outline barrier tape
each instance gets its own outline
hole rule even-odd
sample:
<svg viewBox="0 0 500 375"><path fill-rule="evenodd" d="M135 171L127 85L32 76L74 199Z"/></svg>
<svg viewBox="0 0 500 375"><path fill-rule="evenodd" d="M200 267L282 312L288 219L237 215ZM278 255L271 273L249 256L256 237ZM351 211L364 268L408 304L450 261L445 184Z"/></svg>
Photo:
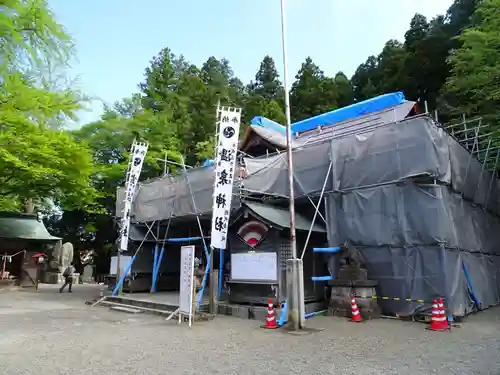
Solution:
<svg viewBox="0 0 500 375"><path fill-rule="evenodd" d="M376 296L359 296L355 295L354 297L356 298L363 299L378 299L396 301L414 302L423 303L433 303L433 301L427 301L420 299L402 298L396 297ZM442 299L445 300L445 298Z"/></svg>

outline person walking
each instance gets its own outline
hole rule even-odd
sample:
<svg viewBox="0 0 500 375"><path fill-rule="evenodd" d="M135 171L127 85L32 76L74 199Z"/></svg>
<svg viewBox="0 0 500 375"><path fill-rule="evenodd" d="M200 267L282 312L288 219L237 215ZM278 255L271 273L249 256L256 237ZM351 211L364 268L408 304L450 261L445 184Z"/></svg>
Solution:
<svg viewBox="0 0 500 375"><path fill-rule="evenodd" d="M68 292L72 294L73 275L75 271L75 266L74 268L73 263L71 263L65 270L63 273L63 278L64 276L65 281L63 285L60 289L60 293L62 293L66 286L68 286Z"/></svg>

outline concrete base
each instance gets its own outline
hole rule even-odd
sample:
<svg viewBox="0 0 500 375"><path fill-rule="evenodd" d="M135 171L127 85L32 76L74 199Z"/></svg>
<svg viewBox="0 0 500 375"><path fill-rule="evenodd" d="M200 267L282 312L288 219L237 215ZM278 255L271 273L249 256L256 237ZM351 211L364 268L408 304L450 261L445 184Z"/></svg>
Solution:
<svg viewBox="0 0 500 375"><path fill-rule="evenodd" d="M377 283L369 280L366 280L358 282L353 281L350 285L341 285L350 283L348 282L337 280L331 287L331 295L327 313L328 316L350 317L352 313L351 302L352 295L369 297L376 296L376 291L375 287ZM381 312L376 299L368 298L356 298L356 302L362 318L366 320L376 318L380 318Z"/></svg>
<svg viewBox="0 0 500 375"><path fill-rule="evenodd" d="M245 305L231 304L224 302L220 302L218 308L218 312L220 315L233 316L245 319L264 321L266 317L267 313L267 306L251 306ZM308 314L325 309L325 302L313 302L311 303L305 303L305 313ZM275 314L276 320L279 320L281 315L282 308L278 306L275 309Z"/></svg>
<svg viewBox="0 0 500 375"><path fill-rule="evenodd" d="M126 294L114 297L108 295L106 299L98 305L109 307L114 306L143 309L144 313L165 316L178 308L178 292L161 292L157 293L148 293ZM267 310L267 306L255 306L232 304L220 300L217 310L220 315L232 316L241 318L261 321L265 321ZM306 314L325 309L326 307L324 302L317 302L315 303L307 303L305 307ZM208 313L208 299L205 299L201 307L201 313ZM279 320L281 313L281 307L277 305L275 309L276 315L276 319ZM96 295L95 302L100 298ZM87 304L93 304L90 300Z"/></svg>

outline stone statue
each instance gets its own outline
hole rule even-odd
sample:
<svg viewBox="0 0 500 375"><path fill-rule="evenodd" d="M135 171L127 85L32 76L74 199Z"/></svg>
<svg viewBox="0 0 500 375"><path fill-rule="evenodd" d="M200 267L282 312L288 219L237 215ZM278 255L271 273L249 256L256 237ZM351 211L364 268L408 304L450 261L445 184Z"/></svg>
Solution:
<svg viewBox="0 0 500 375"><path fill-rule="evenodd" d="M364 268L363 258L360 251L354 246L350 242L346 241L344 245L341 248L341 252L340 259L344 264L357 269Z"/></svg>
<svg viewBox="0 0 500 375"><path fill-rule="evenodd" d="M69 265L73 261L74 251L73 245L69 241L63 244L59 240L55 245L52 254L52 258L50 262L50 269L56 272L63 272Z"/></svg>
<svg viewBox="0 0 500 375"><path fill-rule="evenodd" d="M362 254L354 245L347 241L341 248L339 256L339 260L341 264L338 271L335 275L335 279L329 282L330 289L329 302L328 314L338 316L350 316L352 312L351 309L351 298L355 296L361 314L364 319L370 319L380 316L380 310L376 299L370 298L377 295L376 288L379 282L368 279L368 274ZM332 266L328 269L332 268L334 260L330 259Z"/></svg>
<svg viewBox="0 0 500 375"><path fill-rule="evenodd" d="M42 279L44 283L56 284L62 282L61 275L68 266L73 261L74 251L73 245L69 242L63 243L59 241L55 243L52 251L52 255L51 259L43 273Z"/></svg>
<svg viewBox="0 0 500 375"><path fill-rule="evenodd" d="M61 259L60 262L61 272L63 272L70 264L73 260L74 253L74 249L72 244L73 243L67 242L62 245Z"/></svg>
<svg viewBox="0 0 500 375"><path fill-rule="evenodd" d="M51 271L56 272L60 272L61 259L62 251L62 241L59 240L54 246L54 248L52 254L52 258L50 262L50 267Z"/></svg>

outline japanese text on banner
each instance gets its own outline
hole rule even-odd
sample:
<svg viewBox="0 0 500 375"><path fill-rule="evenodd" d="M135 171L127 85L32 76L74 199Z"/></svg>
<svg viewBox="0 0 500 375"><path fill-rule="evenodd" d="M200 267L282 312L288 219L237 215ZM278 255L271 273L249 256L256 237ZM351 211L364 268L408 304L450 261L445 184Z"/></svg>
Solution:
<svg viewBox="0 0 500 375"><path fill-rule="evenodd" d="M130 215L132 208L132 204L136 190L142 168L147 151L148 145L144 143L138 143L134 142L132 146L130 163L125 186L125 195L124 208L119 237L120 251L125 251L128 247L128 239L130 224Z"/></svg>
<svg viewBox="0 0 500 375"><path fill-rule="evenodd" d="M226 244L231 204L237 153L239 132L241 117L241 109L222 108L219 112L219 131L217 151L215 167L215 176L212 218L211 245L213 248L225 249Z"/></svg>

